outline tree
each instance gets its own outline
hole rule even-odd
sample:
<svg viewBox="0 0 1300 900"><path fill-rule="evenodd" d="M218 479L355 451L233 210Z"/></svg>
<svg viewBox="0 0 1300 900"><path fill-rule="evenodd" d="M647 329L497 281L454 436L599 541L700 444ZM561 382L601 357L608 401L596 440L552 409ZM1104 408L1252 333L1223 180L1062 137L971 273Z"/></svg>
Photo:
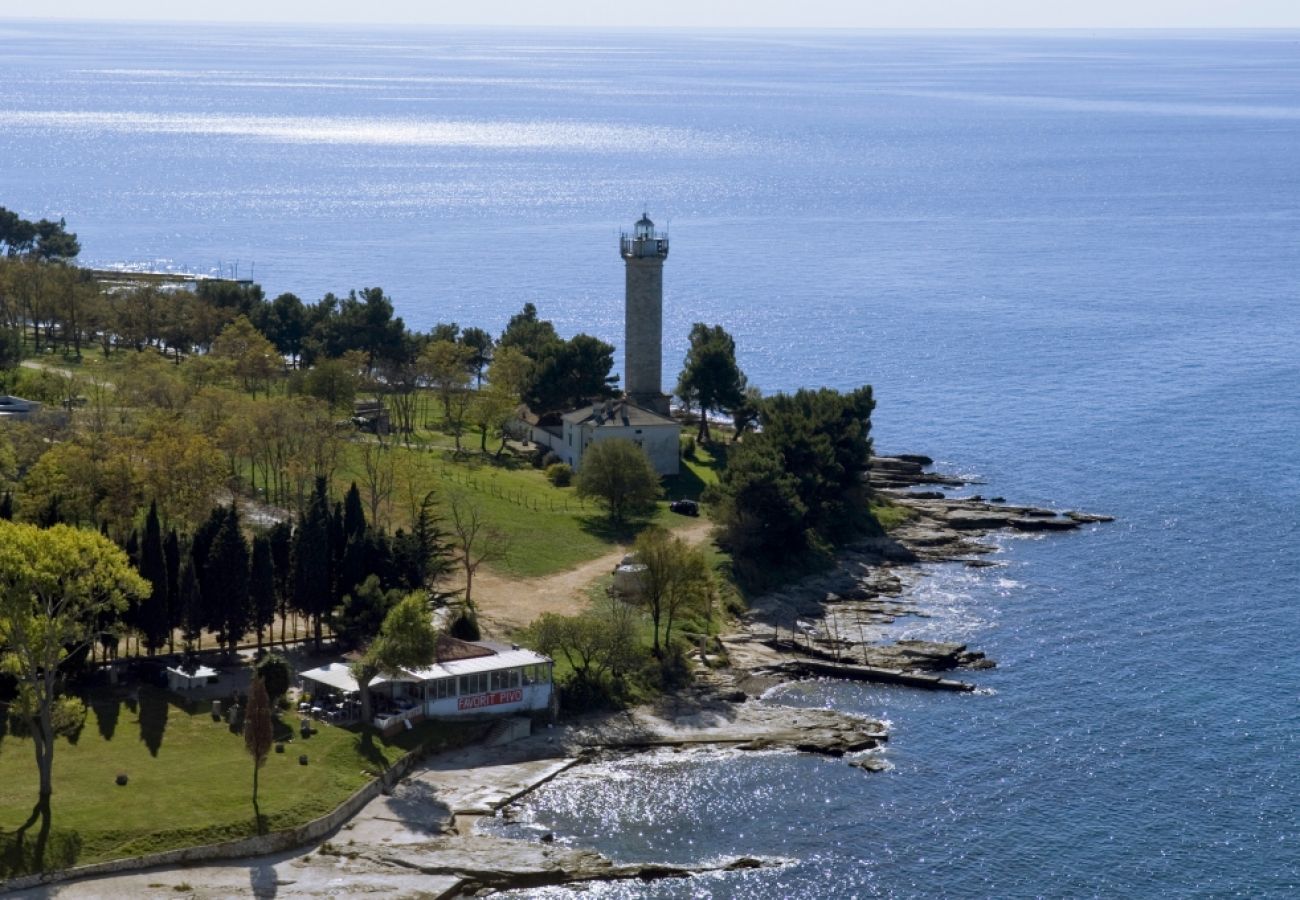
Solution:
<svg viewBox="0 0 1300 900"><path fill-rule="evenodd" d="M641 447L626 439L619 438L594 442L584 451L575 484L577 495L582 498L593 498L603 505L614 522L623 523L628 515L648 511L660 495L659 477L649 458Z"/></svg>
<svg viewBox="0 0 1300 900"><path fill-rule="evenodd" d="M394 316L393 304L380 287L351 292L342 300L329 293L308 314L314 321L304 348L309 356L338 357L351 350L361 351L364 355L367 372L380 360L402 361L408 348L405 338L406 330L402 319Z"/></svg>
<svg viewBox="0 0 1300 900"><path fill-rule="evenodd" d="M481 432L480 450L487 454L487 442L489 438L500 440L497 456L503 451L510 434L510 428L516 417L517 399L513 397L493 384L489 388L477 390L474 394L474 399L469 415L472 422Z"/></svg>
<svg viewBox="0 0 1300 900"><path fill-rule="evenodd" d="M342 602L331 612L331 626L338 643L347 650L366 645L376 637L388 612L403 597L400 590L384 591L379 576L371 573L363 581L342 598Z"/></svg>
<svg viewBox="0 0 1300 900"><path fill-rule="evenodd" d="M222 524L213 540L202 585L205 606L211 617L208 624L228 652L234 652L238 642L248 629L251 617L249 602L249 548L241 529L236 508L232 506L227 510Z"/></svg>
<svg viewBox="0 0 1300 900"><path fill-rule="evenodd" d="M660 636L662 623L662 647L669 646L673 624L685 614L703 609L712 588L707 561L702 552L661 527L651 527L638 536L635 546L637 560L645 566L639 598L649 610L653 626L653 652L656 657L662 656Z"/></svg>
<svg viewBox="0 0 1300 900"><path fill-rule="evenodd" d="M273 721L270 701L267 690L260 675L255 675L251 682L245 714L243 732L246 750L253 760L253 782L252 801L259 834L263 829L263 823L258 804L259 773L269 754L274 740Z"/></svg>
<svg viewBox="0 0 1300 900"><path fill-rule="evenodd" d="M379 674L396 674L400 670L427 667L435 661L438 636L425 600L418 594L411 594L395 605L386 615L378 635L367 649L361 660L352 665L352 673L358 684L362 706L362 719L368 724L371 720L371 704L370 685Z"/></svg>
<svg viewBox="0 0 1300 900"><path fill-rule="evenodd" d="M168 614L169 599L167 588L167 574L162 535L156 503L150 503L140 547L140 573L150 584L150 591L141 604L140 623L146 649L150 655L156 653L167 641L170 632Z"/></svg>
<svg viewBox="0 0 1300 900"><path fill-rule="evenodd" d="M744 389L741 401L731 408L731 413L733 428L733 442L739 441L744 434L753 430L758 424L762 407L762 393L756 386L748 385Z"/></svg>
<svg viewBox="0 0 1300 900"><path fill-rule="evenodd" d="M39 806L48 811L56 735L67 733L84 719L84 707L78 700L60 696L60 668L66 660L87 648L98 636L101 617L123 611L129 598L146 596L151 586L133 570L125 554L103 535L62 525L43 530L31 525L0 521L0 667L18 681L19 692L12 710L30 722L39 779Z"/></svg>
<svg viewBox="0 0 1300 900"><path fill-rule="evenodd" d="M450 419L454 394L467 390L470 379L470 361L473 355L473 349L450 341L443 340L430 343L420 354L418 365L421 374L438 393L444 407L444 419Z"/></svg>
<svg viewBox="0 0 1300 900"><path fill-rule="evenodd" d="M0 327L0 380L7 378L6 373L17 368L23 359L23 348L21 335L17 329L8 327Z"/></svg>
<svg viewBox="0 0 1300 900"><path fill-rule="evenodd" d="M358 373L348 360L336 358L319 359L303 379L302 388L309 395L325 402L331 409L351 411L357 391L360 378Z"/></svg>
<svg viewBox="0 0 1300 900"><path fill-rule="evenodd" d="M385 503L391 498L395 485L395 451L377 439L372 441L363 437L360 442L361 467L370 509L369 519L370 523L378 523L381 505Z"/></svg>
<svg viewBox="0 0 1300 900"><path fill-rule="evenodd" d="M717 486L711 490L711 514L720 527L719 543L735 557L739 570L759 574L777 559L795 561L808 551L825 549L858 533L869 521L865 479L871 453L870 418L874 405L870 386L845 393L827 389L774 395L761 402L761 430L732 447Z"/></svg>
<svg viewBox="0 0 1300 900"><path fill-rule="evenodd" d="M288 692L293 676L293 670L287 660L275 653L268 653L255 667L257 675L262 681L268 695L273 705Z"/></svg>
<svg viewBox="0 0 1300 900"><path fill-rule="evenodd" d="M306 309L301 299L291 293L283 293L275 298L271 303L260 308L260 315L255 322L263 334L270 340L281 355L290 357L296 368L303 349L303 344L307 331Z"/></svg>
<svg viewBox="0 0 1300 900"><path fill-rule="evenodd" d="M487 377L491 387L511 398L515 404L522 402L524 393L531 381L534 364L533 360L516 347L498 346L488 369Z"/></svg>
<svg viewBox="0 0 1300 900"><path fill-rule="evenodd" d="M464 494L457 493L450 496L450 535L453 557L465 574L465 591L463 596L466 607L473 610L472 591L473 577L483 563L504 557L507 547L504 535L487 524L481 507Z"/></svg>
<svg viewBox="0 0 1300 900"><path fill-rule="evenodd" d="M435 596L435 584L449 574L456 563L448 534L436 512L436 495L432 490L423 495L414 516L410 532L397 531L393 543L394 569L398 575L398 584L409 590L421 590Z"/></svg>
<svg viewBox="0 0 1300 900"><path fill-rule="evenodd" d="M331 606L333 565L329 534L329 513L325 479L319 476L307 509L303 515L293 537L293 589L294 607L312 619L316 649L320 650L323 617Z"/></svg>
<svg viewBox="0 0 1300 900"><path fill-rule="evenodd" d="M529 384L524 393L524 399L534 412L541 413L571 409L591 399L613 396L617 376L611 376L614 352L613 346L589 335L580 334L568 341L556 341L546 345L540 352Z"/></svg>
<svg viewBox="0 0 1300 900"><path fill-rule="evenodd" d="M178 600L182 634L182 638L186 651L202 648L202 634L206 619L194 560L192 555L186 558L181 572Z"/></svg>
<svg viewBox="0 0 1300 900"><path fill-rule="evenodd" d="M492 361L494 341L491 335L486 330L476 327L465 328L460 337L460 343L471 351L468 361L470 369L476 378L477 386L481 388L485 369Z"/></svg>
<svg viewBox="0 0 1300 900"><path fill-rule="evenodd" d="M554 326L550 321L539 319L536 307L531 303L526 303L521 312L511 317L498 342L498 348L515 348L529 358L537 360L546 346L560 340Z"/></svg>
<svg viewBox="0 0 1300 900"><path fill-rule="evenodd" d="M275 577L270 540L266 535L258 535L253 540L248 592L252 624L256 631L258 652L262 649L264 631L272 627L276 610L276 600Z"/></svg>
<svg viewBox="0 0 1300 900"><path fill-rule="evenodd" d="M698 438L702 442L710 439L708 416L711 411L729 412L745 400L746 379L736 363L734 339L719 325L708 326L703 323L694 323L690 333L690 344L678 382L677 392L680 397L693 399L701 411Z"/></svg>
<svg viewBox="0 0 1300 900"><path fill-rule="evenodd" d="M175 528L171 528L163 543L163 551L166 574L167 592L167 607L166 612L168 647L170 652L174 652L175 630L182 625L182 615L180 599L181 555L179 536Z"/></svg>
<svg viewBox="0 0 1300 900"><path fill-rule="evenodd" d="M259 388L267 384L274 375L283 370L283 361L273 344L255 328L248 318L241 315L223 329L212 344L211 354L214 358L228 360L236 376L240 378L245 389L251 392L255 398Z"/></svg>
<svg viewBox="0 0 1300 900"><path fill-rule="evenodd" d="M634 667L638 658L637 625L627 604L615 600L576 616L563 616L553 613L544 613L528 629L528 641L537 651L553 657L563 654L578 681L594 684L607 672L617 677Z"/></svg>

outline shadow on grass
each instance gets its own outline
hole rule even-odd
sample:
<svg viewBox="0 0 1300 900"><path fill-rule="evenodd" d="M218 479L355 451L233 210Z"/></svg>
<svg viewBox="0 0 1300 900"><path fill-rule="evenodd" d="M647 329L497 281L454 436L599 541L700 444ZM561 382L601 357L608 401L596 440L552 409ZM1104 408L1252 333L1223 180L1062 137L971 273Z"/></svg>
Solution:
<svg viewBox="0 0 1300 900"><path fill-rule="evenodd" d="M711 442L702 446L694 458L682 460L678 475L664 478L664 494L669 499L688 499L698 501L710 483L717 481L718 477L725 468L730 447L728 443ZM708 481L701 475L701 471L710 473L712 477Z"/></svg>
<svg viewBox="0 0 1300 900"><path fill-rule="evenodd" d="M91 703L92 709L96 718L99 733L105 741L111 741L114 736L120 714L121 706L121 699L115 697Z"/></svg>
<svg viewBox="0 0 1300 900"><path fill-rule="evenodd" d="M355 752L373 766L375 774L381 774L387 770L389 766L388 761L382 750L378 745L372 728L364 726L354 726L359 729L354 744Z"/></svg>
<svg viewBox="0 0 1300 900"><path fill-rule="evenodd" d="M169 702L167 693L155 688L141 688L139 696L139 705L138 720L141 739L145 744L152 756L157 757L162 744L168 718Z"/></svg>
<svg viewBox="0 0 1300 900"><path fill-rule="evenodd" d="M644 517L631 517L622 521L616 521L605 515L594 515L577 516L578 525L584 532L605 542L613 544L630 544L647 527L651 524L651 520Z"/></svg>
<svg viewBox="0 0 1300 900"><path fill-rule="evenodd" d="M70 867L75 864L80 854L82 842L77 832L53 832L49 797L43 797L34 807L30 816L21 826L12 832L0 830L0 881L28 874ZM39 820L40 824L34 835L30 831Z"/></svg>

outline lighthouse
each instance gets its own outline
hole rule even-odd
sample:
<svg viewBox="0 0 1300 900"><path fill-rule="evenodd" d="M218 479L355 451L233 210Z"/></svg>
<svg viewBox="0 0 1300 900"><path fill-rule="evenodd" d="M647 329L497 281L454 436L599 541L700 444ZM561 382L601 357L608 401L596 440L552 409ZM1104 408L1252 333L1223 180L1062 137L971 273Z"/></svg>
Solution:
<svg viewBox="0 0 1300 900"><path fill-rule="evenodd" d="M626 276L625 299L625 340L624 385L627 398L634 405L668 416L670 398L662 391L662 304L663 264L668 254L669 242L667 233L657 231L653 222L644 212L642 218L636 222L631 233L623 232L620 237L620 252L625 262Z"/></svg>

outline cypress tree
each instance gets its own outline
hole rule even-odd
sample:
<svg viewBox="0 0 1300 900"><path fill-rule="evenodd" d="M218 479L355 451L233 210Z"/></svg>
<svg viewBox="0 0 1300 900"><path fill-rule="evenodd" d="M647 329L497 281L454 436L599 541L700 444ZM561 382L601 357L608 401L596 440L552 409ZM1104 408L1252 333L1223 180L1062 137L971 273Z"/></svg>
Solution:
<svg viewBox="0 0 1300 900"><path fill-rule="evenodd" d="M181 621L182 637L188 651L192 645L197 645L197 649L202 650L202 636L205 620L204 610L193 556L187 556L183 565L179 585L178 600L177 604Z"/></svg>
<svg viewBox="0 0 1300 900"><path fill-rule="evenodd" d="M12 492L7 491L0 500L0 520L12 521L13 517L13 501Z"/></svg>
<svg viewBox="0 0 1300 900"><path fill-rule="evenodd" d="M295 607L312 620L316 648L320 650L322 635L322 620L333 604L331 569L332 556L329 509L324 478L317 478L312 498L294 535L293 546L293 586Z"/></svg>
<svg viewBox="0 0 1300 900"><path fill-rule="evenodd" d="M271 554L275 587L277 611L281 618L281 642L285 640L286 634L285 630L289 614L292 597L292 549L293 529L289 522L278 522L267 533Z"/></svg>
<svg viewBox="0 0 1300 900"><path fill-rule="evenodd" d="M354 539L361 535L366 529L365 514L357 484L354 480L344 498L342 524L345 539Z"/></svg>
<svg viewBox="0 0 1300 900"><path fill-rule="evenodd" d="M272 625L276 607L276 596L274 580L274 569L269 539L265 536L259 535L253 541L249 586L249 605L252 616L252 622L257 634L257 646L260 654L263 642L263 632Z"/></svg>
<svg viewBox="0 0 1300 900"><path fill-rule="evenodd" d="M141 626L141 601L133 596L129 599L127 607L123 613L121 620L127 631L126 639L128 651L130 650L130 632L136 632L136 655L139 651L139 637L138 632ZM138 570L140 561L140 547L139 536L136 530L132 529L128 535L125 544L124 549L132 566Z"/></svg>
<svg viewBox="0 0 1300 900"><path fill-rule="evenodd" d="M153 655L167 642L169 631L166 563L156 502L151 502L139 548L139 573L150 583L150 592L141 602L138 622L148 654Z"/></svg>
<svg viewBox="0 0 1300 900"><path fill-rule="evenodd" d="M201 587L205 606L211 617L210 625L227 651L231 653L248 628L250 616L249 603L249 548L240 528L237 511L233 506L227 511L225 519L213 542L207 563L207 572Z"/></svg>
<svg viewBox="0 0 1300 900"><path fill-rule="evenodd" d="M169 652L174 652L174 631L181 626L181 614L179 598L181 555L179 537L174 527L169 530L163 545L167 584L167 619Z"/></svg>

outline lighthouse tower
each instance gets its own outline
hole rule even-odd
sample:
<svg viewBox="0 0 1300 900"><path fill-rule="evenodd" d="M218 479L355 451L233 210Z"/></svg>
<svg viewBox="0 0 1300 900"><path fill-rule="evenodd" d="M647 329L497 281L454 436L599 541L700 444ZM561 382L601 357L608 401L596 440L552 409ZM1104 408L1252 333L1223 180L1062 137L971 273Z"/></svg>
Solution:
<svg viewBox="0 0 1300 900"><path fill-rule="evenodd" d="M647 214L643 214L631 233L621 233L620 251L626 265L624 386L627 397L635 405L666 416L669 412L669 397L662 392L662 282L663 264L668 254L669 244L667 232L658 232Z"/></svg>

